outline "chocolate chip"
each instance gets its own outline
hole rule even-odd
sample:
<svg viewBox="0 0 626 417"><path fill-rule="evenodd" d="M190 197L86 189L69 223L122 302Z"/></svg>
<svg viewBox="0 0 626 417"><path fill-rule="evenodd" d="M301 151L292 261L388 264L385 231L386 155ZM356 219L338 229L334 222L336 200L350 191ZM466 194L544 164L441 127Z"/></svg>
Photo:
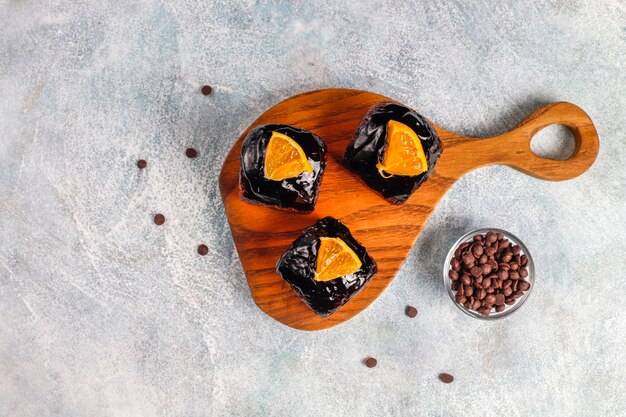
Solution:
<svg viewBox="0 0 626 417"><path fill-rule="evenodd" d="M509 277L514 280L516 280L520 278L520 275L518 271L509 271Z"/></svg>
<svg viewBox="0 0 626 417"><path fill-rule="evenodd" d="M508 271L504 270L505 269L500 269L497 274L498 278L498 279L502 280L506 280L507 279L509 275Z"/></svg>
<svg viewBox="0 0 626 417"><path fill-rule="evenodd" d="M492 231L490 231L486 233L486 237L485 237L487 242L492 243L498 240L497 234Z"/></svg>
<svg viewBox="0 0 626 417"><path fill-rule="evenodd" d="M522 255L520 259L520 266L524 267L527 266L528 262L528 259L526 255Z"/></svg>
<svg viewBox="0 0 626 417"><path fill-rule="evenodd" d="M476 234L473 238L474 241L479 242L483 240L483 236L479 234L477 236Z"/></svg>
<svg viewBox="0 0 626 417"><path fill-rule="evenodd" d="M156 214L154 217L154 222L156 225L160 225L164 224L165 220L165 216L161 214Z"/></svg>
<svg viewBox="0 0 626 417"><path fill-rule="evenodd" d="M202 256L204 256L208 254L208 247L204 244L200 244L197 249L198 254Z"/></svg>
<svg viewBox="0 0 626 417"><path fill-rule="evenodd" d="M513 292L513 290L510 286L503 289L503 294L505 297L509 297Z"/></svg>
<svg viewBox="0 0 626 417"><path fill-rule="evenodd" d="M210 95L211 94L213 90L211 86L206 85L201 88L201 90L202 94L206 96Z"/></svg>
<svg viewBox="0 0 626 417"><path fill-rule="evenodd" d="M415 307L411 306L407 306L405 310L405 313L408 317L412 318L416 317L417 313L417 309Z"/></svg>
<svg viewBox="0 0 626 417"><path fill-rule="evenodd" d="M499 306L504 304L505 299L505 295L501 294L497 294L495 297L495 304Z"/></svg>
<svg viewBox="0 0 626 417"><path fill-rule="evenodd" d="M485 299L486 304L493 305L496 301L496 297L492 294L490 294L486 296Z"/></svg>
<svg viewBox="0 0 626 417"><path fill-rule="evenodd" d="M447 373L441 373L440 375L439 373L439 378L441 381L442 382L448 384L453 382L454 378L453 376Z"/></svg>
<svg viewBox="0 0 626 417"><path fill-rule="evenodd" d="M521 247L518 245L514 245L511 249L513 255L519 255L521 251Z"/></svg>
<svg viewBox="0 0 626 417"><path fill-rule="evenodd" d="M197 156L197 152L196 150L192 148L188 148L185 153L187 157L191 159L191 158L195 158Z"/></svg>
<svg viewBox="0 0 626 417"><path fill-rule="evenodd" d="M455 297L455 301L460 304L464 304L465 303L467 299L464 294L460 293L456 293L458 294Z"/></svg>
<svg viewBox="0 0 626 417"><path fill-rule="evenodd" d="M465 272L461 278L461 282L465 285L468 286L471 284L471 280L470 276L466 273Z"/></svg>
<svg viewBox="0 0 626 417"><path fill-rule="evenodd" d="M455 258L454 257L451 261L451 265L452 269L453 270L457 272L460 271L461 267L461 265L459 259Z"/></svg>
<svg viewBox="0 0 626 417"><path fill-rule="evenodd" d="M496 305L495 310L496 308L496 312L501 312L507 307L503 304L501 305Z"/></svg>
<svg viewBox="0 0 626 417"><path fill-rule="evenodd" d="M474 300L474 301L471 306L471 308L475 310L479 308L481 305L481 301L479 300Z"/></svg>
<svg viewBox="0 0 626 417"><path fill-rule="evenodd" d="M518 288L519 290L523 291L527 291L530 287L530 283L526 281L519 281Z"/></svg>
<svg viewBox="0 0 626 417"><path fill-rule="evenodd" d="M486 254L482 254L484 255L481 255L478 261L479 265L483 265L487 263L488 261L488 256Z"/></svg>
<svg viewBox="0 0 626 417"><path fill-rule="evenodd" d="M492 266L486 263L485 263L480 266L480 267L482 270L482 274L485 275L485 276L490 274L492 270Z"/></svg>
<svg viewBox="0 0 626 417"><path fill-rule="evenodd" d="M500 241L504 239L504 234L502 232L498 232L496 233L497 237L497 241L498 240Z"/></svg>
<svg viewBox="0 0 626 417"><path fill-rule="evenodd" d="M519 268L519 264L515 262L511 263L510 264L510 270L517 271Z"/></svg>
<svg viewBox="0 0 626 417"><path fill-rule="evenodd" d="M483 246L482 246L478 243L476 243L472 245L471 250L475 258L480 258L480 257L483 253Z"/></svg>
<svg viewBox="0 0 626 417"><path fill-rule="evenodd" d="M482 273L482 268L477 266L474 266L470 269L470 274L471 272L472 276L477 277L481 275Z"/></svg>
<svg viewBox="0 0 626 417"><path fill-rule="evenodd" d="M139 169L143 169L147 167L147 161L146 161L142 159L140 160L138 160L136 164Z"/></svg>
<svg viewBox="0 0 626 417"><path fill-rule="evenodd" d="M452 269L450 269L448 274L449 278L453 281L455 281L459 279L459 275L458 272Z"/></svg>
<svg viewBox="0 0 626 417"><path fill-rule="evenodd" d="M375 358L371 357L370 357L366 359L364 363L369 368L373 368L377 366L377 361Z"/></svg>
<svg viewBox="0 0 626 417"><path fill-rule="evenodd" d="M462 257L463 263L466 265L470 266L470 267L474 265L476 261L475 257L470 253L465 253Z"/></svg>
<svg viewBox="0 0 626 417"><path fill-rule="evenodd" d="M526 268L525 267L521 269L520 268L519 273L520 277L525 278L528 276L528 272Z"/></svg>

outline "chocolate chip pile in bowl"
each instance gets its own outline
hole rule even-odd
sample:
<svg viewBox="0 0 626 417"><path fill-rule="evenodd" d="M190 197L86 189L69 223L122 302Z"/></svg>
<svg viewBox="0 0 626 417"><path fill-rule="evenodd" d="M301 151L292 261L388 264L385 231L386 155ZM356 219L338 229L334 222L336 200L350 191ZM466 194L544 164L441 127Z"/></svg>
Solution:
<svg viewBox="0 0 626 417"><path fill-rule="evenodd" d="M526 300L534 283L534 265L529 252L522 242L509 232L497 229L479 229L466 234L455 243L448 254L444 267L444 283L451 298L462 311L474 317L484 319L493 319L505 317L518 309Z"/></svg>

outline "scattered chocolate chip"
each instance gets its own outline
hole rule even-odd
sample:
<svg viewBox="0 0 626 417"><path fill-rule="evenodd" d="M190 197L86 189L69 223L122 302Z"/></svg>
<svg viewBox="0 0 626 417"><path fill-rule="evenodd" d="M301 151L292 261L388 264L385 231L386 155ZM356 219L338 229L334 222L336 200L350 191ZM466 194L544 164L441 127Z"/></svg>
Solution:
<svg viewBox="0 0 626 417"><path fill-rule="evenodd" d="M377 361L375 358L371 357L370 357L366 359L364 363L369 368L373 368L377 366Z"/></svg>
<svg viewBox="0 0 626 417"><path fill-rule="evenodd" d="M165 220L165 216L161 214L156 214L154 217L154 222L156 225L160 225L164 224Z"/></svg>
<svg viewBox="0 0 626 417"><path fill-rule="evenodd" d="M204 256L208 254L208 247L204 244L200 244L197 249L198 254L202 256Z"/></svg>
<svg viewBox="0 0 626 417"><path fill-rule="evenodd" d="M196 150L192 148L188 148L185 153L188 158L194 158L197 156L197 152Z"/></svg>
<svg viewBox="0 0 626 417"><path fill-rule="evenodd" d="M415 307L411 306L407 306L405 310L405 313L408 317L412 318L416 317L417 313L417 309Z"/></svg>
<svg viewBox="0 0 626 417"><path fill-rule="evenodd" d="M444 383L448 384L453 382L454 378L453 376L447 373L442 373L440 374L439 375L439 379Z"/></svg>
<svg viewBox="0 0 626 417"><path fill-rule="evenodd" d="M146 161L142 159L140 160L138 160L136 164L139 169L143 169L147 167L147 161Z"/></svg>
<svg viewBox="0 0 626 417"><path fill-rule="evenodd" d="M210 95L211 94L213 90L211 86L206 85L201 88L201 90L202 94L206 96Z"/></svg>

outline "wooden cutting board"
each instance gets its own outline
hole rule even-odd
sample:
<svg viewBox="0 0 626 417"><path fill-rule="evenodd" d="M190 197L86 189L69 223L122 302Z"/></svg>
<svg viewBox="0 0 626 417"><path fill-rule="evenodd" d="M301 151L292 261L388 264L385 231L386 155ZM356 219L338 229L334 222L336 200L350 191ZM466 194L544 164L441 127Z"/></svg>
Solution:
<svg viewBox="0 0 626 417"><path fill-rule="evenodd" d="M496 137L480 139L457 135L433 124L443 143L442 155L429 179L402 206L393 205L365 185L341 164L345 149L365 114L376 104L395 101L369 92L346 89L327 89L300 94L279 103L260 116L239 138L225 160L219 182L227 216L243 268L255 303L271 317L289 326L304 330L317 330L332 327L351 318L366 308L381 294L397 273L438 201L461 176L477 168L494 164L507 165L529 175L546 180L557 181L573 178L585 172L595 160L599 149L597 132L591 120L583 110L571 103L562 102L550 104L534 112L511 131ZM325 140L328 147L328 161L315 211L309 214L291 213L248 203L242 200L239 193L239 158L242 142L250 129L268 123L286 124L309 130ZM332 216L342 221L365 247L378 265L379 271L360 293L330 317L321 318L314 314L275 271L276 261L304 229L325 216ZM560 124L570 128L575 138L575 151L568 160L549 160L536 156L530 149L531 138L537 131L551 124Z"/></svg>

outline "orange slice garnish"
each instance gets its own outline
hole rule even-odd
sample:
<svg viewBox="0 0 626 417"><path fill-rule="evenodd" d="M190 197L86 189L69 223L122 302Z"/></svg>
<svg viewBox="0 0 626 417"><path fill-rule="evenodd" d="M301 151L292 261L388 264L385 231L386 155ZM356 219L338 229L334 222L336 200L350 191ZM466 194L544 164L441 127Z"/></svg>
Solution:
<svg viewBox="0 0 626 417"><path fill-rule="evenodd" d="M394 120L390 120L387 125L386 150L385 148L383 160L376 165L381 176L387 178L394 175L403 176L416 176L428 170L428 166L423 148L420 140L416 133L408 126L400 122Z"/></svg>
<svg viewBox="0 0 626 417"><path fill-rule="evenodd" d="M318 251L316 271L314 279L318 281L329 281L344 276L352 274L361 268L362 263L354 251L340 238L335 238L321 237Z"/></svg>
<svg viewBox="0 0 626 417"><path fill-rule="evenodd" d="M264 164L264 174L267 179L278 181L288 178L292 178L297 176L304 172L312 173L313 170L303 150L299 144L285 134L274 132L273 131L267 146Z"/></svg>

